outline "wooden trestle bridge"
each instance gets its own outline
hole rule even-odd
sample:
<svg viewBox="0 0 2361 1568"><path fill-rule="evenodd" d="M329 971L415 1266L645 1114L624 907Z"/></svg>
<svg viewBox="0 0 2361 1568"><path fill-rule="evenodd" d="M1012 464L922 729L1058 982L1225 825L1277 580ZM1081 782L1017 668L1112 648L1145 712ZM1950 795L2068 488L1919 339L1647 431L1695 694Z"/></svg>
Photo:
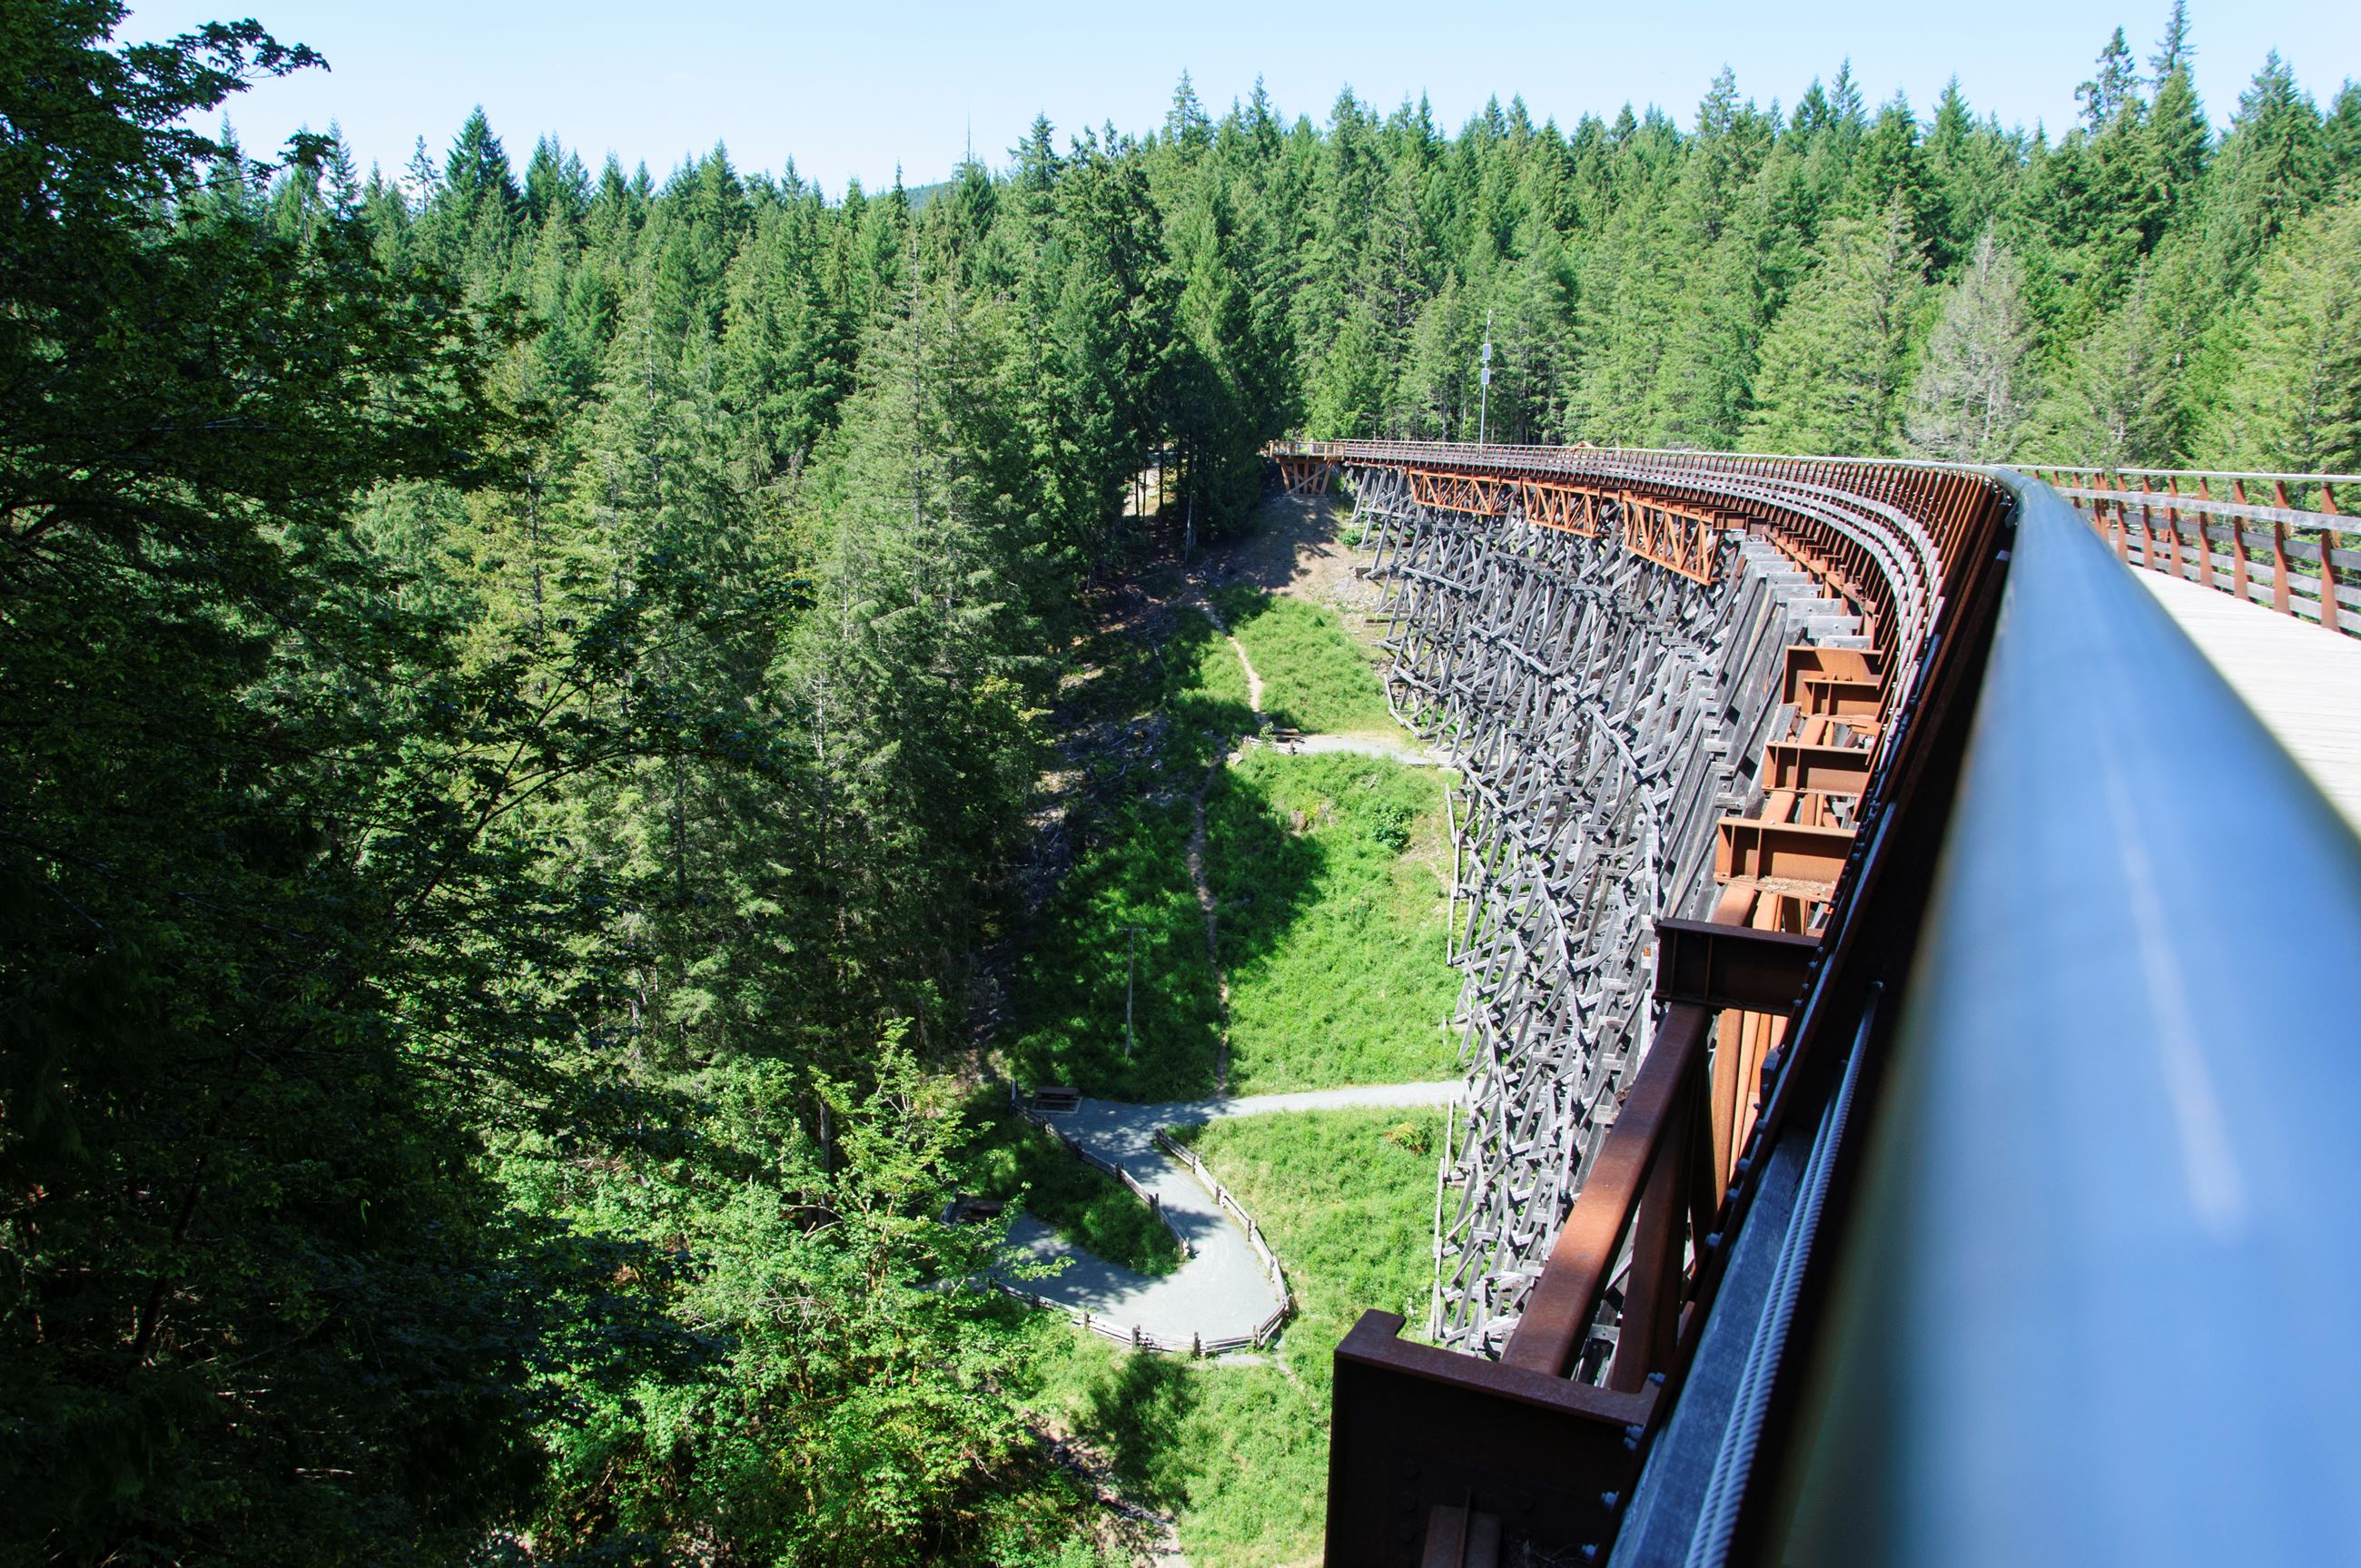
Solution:
<svg viewBox="0 0 2361 1568"><path fill-rule="evenodd" d="M2361 1238L2353 1215L2361 1091L2361 843L2131 568L2167 573L2302 640L2295 683L2352 653L2361 599L2332 476L2032 474L1895 462L1366 442L1273 447L1290 490L1348 483L1388 597L1391 687L1405 716L1462 769L1466 1133L1445 1155L1455 1196L1424 1343L1389 1312L1367 1312L1336 1351L1327 1551L1330 1564L2361 1561Z"/></svg>

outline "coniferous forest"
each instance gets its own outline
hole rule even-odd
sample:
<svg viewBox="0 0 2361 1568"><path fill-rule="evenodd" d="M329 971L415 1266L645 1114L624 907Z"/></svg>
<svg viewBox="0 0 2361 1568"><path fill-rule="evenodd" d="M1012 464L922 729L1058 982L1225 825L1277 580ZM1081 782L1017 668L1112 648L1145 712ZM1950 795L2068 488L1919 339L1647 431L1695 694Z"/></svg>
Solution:
<svg viewBox="0 0 2361 1568"><path fill-rule="evenodd" d="M829 191L712 153L658 176L544 140L513 154L481 111L404 169L361 170L334 133L242 148L222 116L239 87L319 63L249 22L126 46L117 0L18 0L0 18L0 1562L1082 1563L1128 1556L1099 1475L1045 1436L1036 1400L1058 1350L1023 1307L979 1289L999 1232L938 1223L968 1167L973 1091L994 1070L971 1024L993 957L1022 942L1039 796L1075 652L1140 571L1251 528L1268 441L1288 433L1474 439L1478 345L1491 325L1491 439L2106 464L2361 469L2361 87L2316 103L2273 56L2234 104L2201 104L2178 5L2151 53L2102 39L2074 125L2033 132L1980 116L1960 83L1932 104L1877 101L1841 66L1790 104L1762 104L1725 71L1693 109L1537 125L1514 99L1447 131L1420 104L1202 105L1184 78L1160 126L1028 127L1005 159L921 189Z"/></svg>

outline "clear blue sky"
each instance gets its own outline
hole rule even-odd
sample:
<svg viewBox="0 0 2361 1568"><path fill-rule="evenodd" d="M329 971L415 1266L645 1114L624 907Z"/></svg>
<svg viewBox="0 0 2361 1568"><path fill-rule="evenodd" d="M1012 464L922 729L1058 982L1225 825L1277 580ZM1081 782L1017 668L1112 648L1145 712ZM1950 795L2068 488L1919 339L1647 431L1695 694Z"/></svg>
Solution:
<svg viewBox="0 0 2361 1568"><path fill-rule="evenodd" d="M686 155L725 141L741 168L777 170L788 159L835 191L851 176L882 186L899 164L913 185L943 177L968 143L995 166L1038 110L1067 132L1110 119L1128 132L1157 125L1183 69L1216 114L1261 75L1282 112L1322 118L1344 84L1383 108L1424 93L1449 130L1496 95L1521 94L1538 119L1661 104L1686 125L1711 76L1727 61L1746 94L1786 104L1848 57L1872 104L1902 88L1923 112L1955 71L1973 105L2012 123L2070 124L2074 88L2117 23L2143 59L2161 28L2169 0L1969 0L1951 5L1875 0L1741 0L1631 5L1319 0L1297 5L1203 0L1180 5L721 3L511 0L234 0L231 6L159 0L135 7L125 32L157 37L248 7L278 38L312 44L334 69L261 87L233 101L230 113L250 151L273 148L292 129L338 120L361 158L397 172L421 134L439 156L471 107L480 102L520 167L538 134L554 131L595 165L609 149L663 177ZM2323 103L2361 68L2361 3L2352 0L2193 0L2198 84L2218 125L2269 49L2278 49Z"/></svg>

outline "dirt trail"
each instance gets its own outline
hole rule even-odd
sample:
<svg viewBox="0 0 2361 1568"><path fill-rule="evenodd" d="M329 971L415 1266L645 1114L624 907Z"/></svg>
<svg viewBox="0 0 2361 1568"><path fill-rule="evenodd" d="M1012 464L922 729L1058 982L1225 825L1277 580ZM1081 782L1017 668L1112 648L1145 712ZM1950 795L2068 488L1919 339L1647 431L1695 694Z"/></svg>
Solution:
<svg viewBox="0 0 2361 1568"><path fill-rule="evenodd" d="M1226 1095L1230 1056L1229 1027L1230 995L1226 974L1218 958L1218 922L1216 906L1206 869L1207 833L1204 799L1214 777L1229 759L1217 758L1192 795L1192 826L1187 854L1189 872L1204 918L1207 961L1216 981L1220 1025L1215 1079L1215 1094ZM1263 681L1240 641L1232 634L1209 599L1200 597L1190 600L1223 634L1243 668L1247 682L1249 705L1258 729L1262 722Z"/></svg>

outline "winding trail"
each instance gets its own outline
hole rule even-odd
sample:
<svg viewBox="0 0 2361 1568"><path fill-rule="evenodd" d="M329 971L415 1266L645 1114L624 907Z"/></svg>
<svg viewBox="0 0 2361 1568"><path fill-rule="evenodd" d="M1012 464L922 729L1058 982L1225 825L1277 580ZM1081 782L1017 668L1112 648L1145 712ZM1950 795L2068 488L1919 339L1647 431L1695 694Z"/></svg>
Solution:
<svg viewBox="0 0 2361 1568"><path fill-rule="evenodd" d="M1219 960L1217 908L1206 868L1207 831L1204 798L1216 773L1233 759L1229 756L1218 757L1192 795L1192 826L1187 851L1188 869L1204 918L1207 961L1216 982L1220 1030L1215 1068L1216 1094L1225 1094L1228 1087L1230 992L1225 970ZM1224 637L1241 664L1247 683L1249 707L1258 729L1264 721L1262 707L1264 684L1241 642L1228 628L1209 598L1200 595L1190 600Z"/></svg>
<svg viewBox="0 0 2361 1568"><path fill-rule="evenodd" d="M1370 756L1414 768L1448 767L1450 760L1441 751L1431 748L1406 746L1379 735L1319 733L1303 735L1290 741L1266 741L1289 754L1323 754L1345 753Z"/></svg>
<svg viewBox="0 0 2361 1568"><path fill-rule="evenodd" d="M1246 1234L1195 1176L1156 1146L1157 1131L1239 1116L1367 1107L1438 1107L1462 1101L1463 1080L1356 1086L1240 1097L1228 1096L1230 992L1219 958L1217 908L1207 869L1206 795L1215 776L1254 744L1278 744L1290 753L1350 752L1422 768L1444 765L1441 753L1373 735L1313 734L1279 743L1246 737L1235 751L1216 759L1194 792L1186 862L1204 919L1206 955L1217 983L1221 1027L1213 1099L1147 1104L1085 1098L1074 1112L1055 1117L1061 1131L1092 1154L1122 1168L1153 1197L1189 1254L1173 1272L1161 1277L1141 1275L1076 1246L1030 1213L1017 1215L1009 1233L1011 1247L1026 1260L1065 1265L1048 1278L1022 1282L1024 1291L1118 1329L1137 1329L1168 1344L1243 1338L1253 1334L1282 1303ZM1257 731L1264 726L1265 681L1207 595L1196 590L1183 602L1200 610L1229 643L1246 676Z"/></svg>
<svg viewBox="0 0 2361 1568"><path fill-rule="evenodd" d="M1031 1214L1019 1214L1009 1232L1012 1247L1029 1261L1068 1260L1061 1273L1021 1285L1027 1292L1118 1328L1137 1328L1169 1343L1250 1336L1280 1303L1245 1234L1191 1174L1155 1147L1156 1130L1235 1117L1293 1112L1374 1107L1437 1107L1460 1101L1465 1085L1456 1080L1367 1086L1149 1104L1084 1099L1076 1112L1056 1117L1060 1128L1092 1153L1123 1167L1157 1198L1164 1214L1189 1246L1190 1255L1171 1274L1148 1277L1109 1262L1063 1239Z"/></svg>

